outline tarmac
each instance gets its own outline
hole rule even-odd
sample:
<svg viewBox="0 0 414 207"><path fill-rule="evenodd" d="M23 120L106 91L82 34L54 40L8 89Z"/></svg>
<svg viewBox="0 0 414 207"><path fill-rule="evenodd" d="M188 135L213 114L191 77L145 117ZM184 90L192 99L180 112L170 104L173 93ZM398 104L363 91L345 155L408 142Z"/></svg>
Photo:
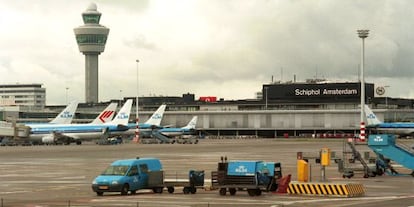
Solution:
<svg viewBox="0 0 414 207"><path fill-rule="evenodd" d="M117 193L107 193L102 196L97 196L91 189L92 180L104 170L112 162L119 159L126 159L138 157L155 157L161 160L164 170L169 178L188 174L188 170L205 170L207 180L211 171L216 170L220 157L226 156L228 160L259 160L281 162L283 175L292 174L292 180L296 180L297 171L296 166L297 152L312 153L318 153L321 148L328 147L339 155L343 148L343 140L306 139L205 139L196 144L145 144L127 143L116 145L97 145L93 143L85 143L80 146L76 145L44 146L10 146L0 147L0 207L19 206L29 207L70 206L122 206L159 207L170 206L206 207L255 206L259 207L304 206L362 206L366 207L393 206L402 206L407 207L414 206L414 178L410 176L396 176L386 175L367 178L363 178L363 174L356 174L352 179L344 178L333 161L326 169L326 182L354 182L363 184L366 192L365 196L348 198L321 196L303 196L284 194L264 193L260 196L251 197L245 192L238 192L233 196L220 196L218 190L198 189L196 194L184 194L178 188L172 195L165 191L160 195L147 190L138 191L135 195L122 196ZM312 181L322 181L320 166L313 161L309 161ZM358 146L365 150L370 150L365 146Z"/></svg>

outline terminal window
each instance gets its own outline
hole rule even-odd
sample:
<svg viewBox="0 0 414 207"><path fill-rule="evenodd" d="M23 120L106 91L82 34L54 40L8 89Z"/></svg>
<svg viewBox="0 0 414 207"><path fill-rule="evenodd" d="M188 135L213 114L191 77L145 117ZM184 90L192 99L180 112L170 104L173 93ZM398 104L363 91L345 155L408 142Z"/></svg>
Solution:
<svg viewBox="0 0 414 207"><path fill-rule="evenodd" d="M106 39L107 39L106 35L88 34L79 34L81 35L77 35L76 38L78 44L99 44L101 45L106 43Z"/></svg>
<svg viewBox="0 0 414 207"><path fill-rule="evenodd" d="M85 24L90 23L98 24L100 19L100 15L92 14L94 15L83 15L83 20Z"/></svg>

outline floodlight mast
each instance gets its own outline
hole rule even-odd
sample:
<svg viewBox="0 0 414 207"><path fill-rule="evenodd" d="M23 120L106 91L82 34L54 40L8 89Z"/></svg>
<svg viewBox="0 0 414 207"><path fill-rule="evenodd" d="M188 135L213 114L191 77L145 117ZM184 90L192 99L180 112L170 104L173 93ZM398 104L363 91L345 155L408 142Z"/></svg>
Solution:
<svg viewBox="0 0 414 207"><path fill-rule="evenodd" d="M139 69L138 67L139 63L139 59L136 59L136 72L137 76L136 85L136 124L135 135L135 139L136 143L139 143L140 139L139 134L139 114L138 110L139 110L138 106L139 100L139 84L138 77L139 79L138 73L139 75Z"/></svg>
<svg viewBox="0 0 414 207"><path fill-rule="evenodd" d="M361 107L360 118L361 128L360 139L364 140L365 138L365 129L364 118L365 94L365 84L364 77L365 53L365 48L364 43L365 43L364 39L368 37L369 31L369 30L364 29L362 30L357 30L358 36L362 39L361 56L360 72L361 92L361 103L360 109Z"/></svg>

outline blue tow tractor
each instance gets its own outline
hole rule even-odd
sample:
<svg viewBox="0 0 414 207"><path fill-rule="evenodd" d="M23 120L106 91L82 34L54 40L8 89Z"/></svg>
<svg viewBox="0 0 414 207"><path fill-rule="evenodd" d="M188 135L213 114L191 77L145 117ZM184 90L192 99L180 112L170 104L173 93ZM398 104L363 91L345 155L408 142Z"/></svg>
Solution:
<svg viewBox="0 0 414 207"><path fill-rule="evenodd" d="M212 178L212 187L219 190L219 194L224 196L228 191L230 195L235 195L237 191L246 191L251 196L258 196L262 194L262 192L275 191L277 190L279 180L282 176L281 164L276 162L252 161L227 161L227 159L222 157L220 163L219 161L217 171L213 171L211 176Z"/></svg>
<svg viewBox="0 0 414 207"><path fill-rule="evenodd" d="M152 189L154 193L162 193L165 187L169 193L173 193L176 187L182 187L185 194L192 194L196 193L196 189L199 188L204 187L204 171L189 170L188 179L180 180L177 179L169 180L164 179L164 172L160 160L156 158L138 158L134 159L118 160L114 162L104 170L104 172L95 178L92 183L92 189L98 196L102 196L105 192L119 192L123 195L128 195L128 191L135 195L138 190L145 189Z"/></svg>

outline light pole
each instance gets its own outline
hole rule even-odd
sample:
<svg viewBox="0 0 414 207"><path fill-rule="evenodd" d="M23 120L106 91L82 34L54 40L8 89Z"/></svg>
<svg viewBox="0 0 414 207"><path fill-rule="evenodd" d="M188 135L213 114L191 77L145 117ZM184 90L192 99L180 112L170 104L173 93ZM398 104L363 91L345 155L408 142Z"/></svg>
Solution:
<svg viewBox="0 0 414 207"><path fill-rule="evenodd" d="M139 98L138 100L139 95L139 91L138 76L139 78L138 74L139 68L138 70L139 61L137 58L136 63L136 68L137 66L136 71L137 75L136 80L136 123L135 138L135 142L138 143L139 143L139 119L138 114L139 116L138 109L138 104Z"/></svg>
<svg viewBox="0 0 414 207"><path fill-rule="evenodd" d="M268 87L265 87L265 110L269 109L268 108Z"/></svg>
<svg viewBox="0 0 414 207"><path fill-rule="evenodd" d="M369 32L369 30L357 30L358 36L362 39L361 56L361 69L360 73L361 89L361 112L360 116L361 130L360 137L363 141L365 138L365 130L364 117L365 97L365 90L364 71L364 60L365 54L364 41L366 37L367 39Z"/></svg>
<svg viewBox="0 0 414 207"><path fill-rule="evenodd" d="M386 94L386 90L384 90L385 97L385 101L386 109L388 109L388 95ZM388 88L391 86L387 85L382 87L384 87L385 88L383 89Z"/></svg>
<svg viewBox="0 0 414 207"><path fill-rule="evenodd" d="M68 104L68 93L69 87L66 87L66 104Z"/></svg>
<svg viewBox="0 0 414 207"><path fill-rule="evenodd" d="M122 90L119 90L120 95L119 99L120 98L119 104L121 105L122 101Z"/></svg>

